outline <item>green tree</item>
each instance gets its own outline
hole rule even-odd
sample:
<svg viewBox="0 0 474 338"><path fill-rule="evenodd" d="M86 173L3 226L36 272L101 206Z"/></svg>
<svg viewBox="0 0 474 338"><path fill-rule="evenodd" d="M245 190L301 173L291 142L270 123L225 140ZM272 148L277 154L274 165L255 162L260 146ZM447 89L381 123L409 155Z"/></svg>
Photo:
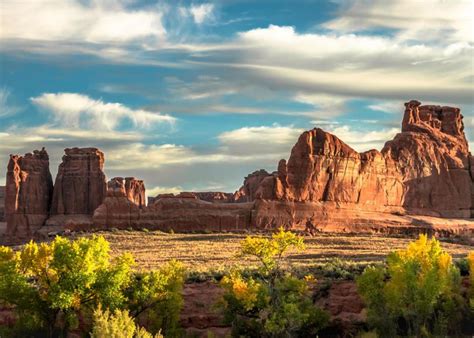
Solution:
<svg viewBox="0 0 474 338"><path fill-rule="evenodd" d="M116 309L112 314L108 309L103 312L99 306L94 312L94 317L93 328L91 334L91 338L163 338L160 332L154 336L143 328L136 325L133 318L129 314L127 310L122 310Z"/></svg>
<svg viewBox="0 0 474 338"><path fill-rule="evenodd" d="M387 267L368 267L357 280L358 289L367 306L369 324L374 327L379 335L389 337L398 335L429 336L433 334L442 335L449 333L457 333L462 311L458 311L463 303L460 291L460 273L453 263L450 255L441 249L440 243L435 239L428 239L426 235L421 235L418 240L409 244L407 249L391 253L387 259Z"/></svg>
<svg viewBox="0 0 474 338"><path fill-rule="evenodd" d="M128 307L133 318L145 317L150 324L149 329L155 333L161 332L168 337L177 337L182 335L179 326L179 319L180 313L183 303L182 291L184 283L184 268L181 263L173 260L158 270L149 272L135 274L133 281L125 291Z"/></svg>
<svg viewBox="0 0 474 338"><path fill-rule="evenodd" d="M124 305L125 298L123 292L131 280L131 268L134 263L132 256L128 253L111 260L109 244L102 236L89 238L82 238L72 241L58 236L50 243L38 243L30 242L17 252L7 247L0 247L0 301L6 304L13 305L19 318L18 325L22 327L44 328L49 336L53 335L55 328L59 328L64 335L69 328L76 326L79 313L86 315L89 309L90 313L99 304L103 304L113 309Z"/></svg>
<svg viewBox="0 0 474 338"><path fill-rule="evenodd" d="M469 269L470 277L470 283L471 287L470 296L470 305L473 310L474 310L474 251L471 251L468 256Z"/></svg>
<svg viewBox="0 0 474 338"><path fill-rule="evenodd" d="M254 256L260 261L259 277L244 277L240 271L234 270L220 282L225 291L224 296L225 318L226 322L232 324L234 336L265 337L304 337L314 335L325 325L328 319L328 315L313 304L309 286L314 281L309 275L304 279L299 279L284 270L283 263L287 252L292 249L297 250L304 250L303 238L281 228L278 232L272 235L271 239L260 237L247 237L241 244L241 256Z"/></svg>

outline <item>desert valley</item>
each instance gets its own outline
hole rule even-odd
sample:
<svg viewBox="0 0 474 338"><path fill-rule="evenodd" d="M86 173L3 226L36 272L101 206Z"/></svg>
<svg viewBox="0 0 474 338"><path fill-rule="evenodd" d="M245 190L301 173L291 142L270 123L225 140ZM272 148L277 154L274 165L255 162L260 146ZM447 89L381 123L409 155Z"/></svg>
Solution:
<svg viewBox="0 0 474 338"><path fill-rule="evenodd" d="M474 0L451 0L0 0L0 338L323 338L474 337Z"/></svg>
<svg viewBox="0 0 474 338"><path fill-rule="evenodd" d="M105 154L96 148L67 148L54 183L49 168L48 152L44 149L23 155L10 155L7 171L6 187L2 190L5 218L1 240L5 245L19 245L30 240L49 241L59 235L73 239L101 235L111 244L112 256L117 257L126 252L132 253L142 272L163 268L169 261L180 261L188 271L182 295L184 302L179 322L186 336L228 335L234 332L215 307L226 292L215 283L242 263L237 256L239 245L250 233L266 237L279 228L300 233L305 237L306 247L304 254L293 252L288 255L283 269L316 276L320 282L314 292L318 304L330 314L330 324L320 333L324 335L352 335L365 325L368 313L353 280L368 266L381 263L392 250L401 250L420 233L435 236L443 241L443 247L460 263L472 250L474 241L474 158L470 153L464 131L463 116L458 108L421 104L417 101L406 102L401 131L381 149L358 153L336 136L317 128L304 132L297 141L288 160L282 159L276 171L269 173L262 169L247 176L241 188L234 193L222 192L185 192L146 197L145 181L132 177L107 179L104 173ZM259 260L250 258L246 261L246 271L258 271ZM4 323L8 322L11 310L4 309Z"/></svg>

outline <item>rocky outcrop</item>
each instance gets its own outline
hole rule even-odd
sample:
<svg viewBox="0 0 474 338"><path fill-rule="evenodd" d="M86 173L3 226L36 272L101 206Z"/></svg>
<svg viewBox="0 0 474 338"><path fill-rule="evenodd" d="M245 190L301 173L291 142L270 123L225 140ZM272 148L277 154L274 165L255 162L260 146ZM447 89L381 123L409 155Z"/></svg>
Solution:
<svg viewBox="0 0 474 338"><path fill-rule="evenodd" d="M125 197L131 202L140 208L146 207L146 201L145 194L146 190L145 187L144 182L133 177L115 177L110 180L107 185L107 196L118 197Z"/></svg>
<svg viewBox="0 0 474 338"><path fill-rule="evenodd" d="M261 191L269 186L273 187L273 183L272 176L265 169L261 169L252 173L245 178L243 186L234 194L234 200L237 202L249 202L254 200L258 198L273 198L273 191Z"/></svg>
<svg viewBox="0 0 474 338"><path fill-rule="evenodd" d="M375 150L359 153L333 135L317 128L303 133L293 148L288 162L281 160L277 172L257 180L252 174L245 181L240 191L248 191L250 185L253 193L245 194L252 200L271 200L307 203L328 202L355 205L359 208L372 211L393 211L444 217L470 217L473 197L473 179L470 155L462 121L462 116L458 108L435 106L423 106L417 101L406 102L406 109L401 132L380 151Z"/></svg>
<svg viewBox="0 0 474 338"><path fill-rule="evenodd" d="M444 235L474 233L474 185L474 157L470 154L464 133L463 116L458 108L427 105L422 105L417 101L409 101L406 106L401 132L380 151L374 150L359 153L334 135L317 128L304 132L295 145L288 160L281 160L275 173L258 170L246 177L243 186L234 194L215 192L184 192L177 194L161 194L145 203L145 187L143 182L134 178L113 178L107 186L103 171L104 154L96 148L67 148L56 179L50 212L46 225L63 229L120 228L143 228L182 231L218 231L274 228L281 226L313 233L320 231L343 232L382 232L397 233L428 232ZM6 209L9 233L24 233L33 231L42 225L47 217L51 198L51 179L49 174L47 153L43 150L22 157L12 156L7 174Z"/></svg>
<svg viewBox="0 0 474 338"><path fill-rule="evenodd" d="M51 210L51 215L92 215L95 209L101 204L105 197L106 191L106 178L103 171L104 163L104 154L96 148L67 148L58 169L58 173L55 181L53 198Z"/></svg>
<svg viewBox="0 0 474 338"><path fill-rule="evenodd" d="M4 209L5 201L4 196L5 198L5 186L0 186L0 222L4 222Z"/></svg>
<svg viewBox="0 0 474 338"><path fill-rule="evenodd" d="M52 178L49 169L49 157L44 147L41 151L36 150L32 153L28 153L23 156L15 155L10 155L10 159L8 163L5 192L5 218L7 223L6 236L10 238L23 239L31 238L36 230L40 228L48 217L53 189Z"/></svg>
<svg viewBox="0 0 474 338"><path fill-rule="evenodd" d="M150 205L162 198L186 198L197 199L208 202L217 203L230 203L234 202L234 194L230 193L220 192L182 192L175 195L171 193L160 194L155 197L149 197L148 200Z"/></svg>
<svg viewBox="0 0 474 338"><path fill-rule="evenodd" d="M228 203L233 202L234 198L234 194L230 193L220 192L194 192L195 196L199 199L205 201L215 203Z"/></svg>

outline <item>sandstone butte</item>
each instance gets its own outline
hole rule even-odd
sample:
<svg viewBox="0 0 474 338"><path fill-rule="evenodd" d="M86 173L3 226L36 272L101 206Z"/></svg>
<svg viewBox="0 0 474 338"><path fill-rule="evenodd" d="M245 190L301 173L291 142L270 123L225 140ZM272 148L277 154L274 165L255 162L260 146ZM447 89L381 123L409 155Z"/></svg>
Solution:
<svg viewBox="0 0 474 338"><path fill-rule="evenodd" d="M262 169L247 176L241 188L233 194L218 192L183 192L177 195L163 194L150 199L145 206L145 185L140 179L116 177L107 183L104 171L104 154L96 148L67 148L53 188L47 153L44 149L24 156L12 155L8 166L5 199L6 233L2 236L4 241L23 240L52 231L73 230L87 230L97 228L143 228L182 231L209 230L213 231L254 229L271 229L279 226L311 232L323 231L344 232L429 232L445 235L460 233L474 234L474 158L470 153L464 132L463 117L459 108L442 106L422 105L417 100L406 103L401 132L392 140L387 142L381 151L375 150L359 153L334 135L317 128L304 132L297 141L288 160L281 160L276 171L271 174Z"/></svg>

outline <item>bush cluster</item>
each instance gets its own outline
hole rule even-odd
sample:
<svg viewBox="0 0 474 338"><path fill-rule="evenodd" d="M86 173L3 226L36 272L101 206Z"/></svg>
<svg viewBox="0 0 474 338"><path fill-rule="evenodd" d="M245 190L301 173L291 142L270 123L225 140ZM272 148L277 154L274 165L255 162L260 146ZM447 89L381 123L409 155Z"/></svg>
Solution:
<svg viewBox="0 0 474 338"><path fill-rule="evenodd" d="M466 305L461 293L461 278L459 270L453 263L450 255L441 249L439 241L435 239L430 239L425 235L421 235L418 240L410 243L407 249L391 253L388 257L386 266L380 267L368 267L357 280L358 289L367 306L369 323L381 337L410 336L424 337L453 335L457 336L461 334L461 323L466 312Z"/></svg>
<svg viewBox="0 0 474 338"><path fill-rule="evenodd" d="M176 262L171 262L160 270L144 273L137 273L132 270L135 263L130 253L111 259L109 244L102 236L89 238L80 238L74 241L57 236L51 243L40 243L30 242L17 252L7 247L0 247L0 301L3 305L12 306L17 317L15 326L2 334L6 336L66 336L71 330L90 331L95 311L100 307L114 311L110 318L123 318L118 310L128 310L133 320L145 316L158 325L151 330L154 334L161 330L169 336L177 336L179 312L182 304L181 290L183 286L184 274L182 266Z"/></svg>
<svg viewBox="0 0 474 338"><path fill-rule="evenodd" d="M242 273L237 269L222 279L221 284L225 291L223 304L226 322L232 325L232 335L237 337L241 336L252 337L304 337L313 336L328 323L328 315L313 304L310 288L315 281L313 277L298 278L282 269L282 260L289 249L304 250L303 238L281 229L271 239L260 237L247 237L241 244L241 256L252 256L258 258L260 265L260 275L255 277L250 276L244 277Z"/></svg>

